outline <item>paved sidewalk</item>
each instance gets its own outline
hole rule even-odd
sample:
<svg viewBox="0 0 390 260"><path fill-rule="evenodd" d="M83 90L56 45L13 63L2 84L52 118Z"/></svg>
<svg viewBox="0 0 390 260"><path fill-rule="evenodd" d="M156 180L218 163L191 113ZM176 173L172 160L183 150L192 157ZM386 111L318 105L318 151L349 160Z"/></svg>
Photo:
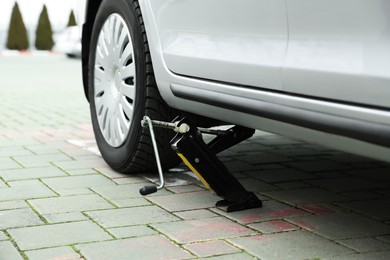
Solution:
<svg viewBox="0 0 390 260"><path fill-rule="evenodd" d="M247 188L255 192L264 202L263 208L227 214L213 207L219 198L209 192L181 166L167 173L168 182L182 185L169 187L154 195L143 197L138 193L139 188L149 182L142 176L127 176L111 171L97 153L89 117L89 109L82 90L79 61L59 56L31 57L0 57L0 259L194 259L198 258L219 259L390 259L390 165L318 146L258 131L253 138L223 153L219 156Z"/></svg>

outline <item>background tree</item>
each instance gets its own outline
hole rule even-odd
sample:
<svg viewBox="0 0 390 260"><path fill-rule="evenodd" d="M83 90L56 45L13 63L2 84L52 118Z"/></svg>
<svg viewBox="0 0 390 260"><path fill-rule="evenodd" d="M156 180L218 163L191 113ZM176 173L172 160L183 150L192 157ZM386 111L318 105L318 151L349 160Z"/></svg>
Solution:
<svg viewBox="0 0 390 260"><path fill-rule="evenodd" d="M51 25L47 11L47 9L45 5L44 4L41 14L40 14L37 28L36 33L35 47L39 50L51 50L54 45L52 28Z"/></svg>
<svg viewBox="0 0 390 260"><path fill-rule="evenodd" d="M67 27L74 26L76 26L77 25L75 17L73 10L71 10L68 21Z"/></svg>
<svg viewBox="0 0 390 260"><path fill-rule="evenodd" d="M29 45L29 41L28 39L27 32L19 7L17 3L15 3L12 12L9 29L8 34L7 43L6 45L8 49L15 50L24 50L28 49Z"/></svg>

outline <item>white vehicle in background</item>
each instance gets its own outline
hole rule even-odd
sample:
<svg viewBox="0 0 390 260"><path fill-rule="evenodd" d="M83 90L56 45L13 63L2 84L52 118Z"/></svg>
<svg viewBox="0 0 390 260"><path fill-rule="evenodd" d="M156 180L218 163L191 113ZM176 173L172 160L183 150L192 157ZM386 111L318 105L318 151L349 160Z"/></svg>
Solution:
<svg viewBox="0 0 390 260"><path fill-rule="evenodd" d="M169 121L179 114L189 117L202 127L229 123L285 135L390 162L390 1L375 0L185 0L97 0L87 2L82 41L83 45L82 56L85 93L90 103L92 120L97 142L103 157L112 168L121 172L143 172L155 169L154 156L147 129L141 128L140 122L145 114L153 119ZM164 168L172 167L178 162L175 154L170 151L169 143L172 133L158 129L159 148Z"/></svg>
<svg viewBox="0 0 390 260"><path fill-rule="evenodd" d="M81 56L81 51L82 45L81 47L80 28L77 26L70 26L65 29L59 33L55 36L55 43L54 50L61 52L67 55L68 57L73 58L80 58Z"/></svg>

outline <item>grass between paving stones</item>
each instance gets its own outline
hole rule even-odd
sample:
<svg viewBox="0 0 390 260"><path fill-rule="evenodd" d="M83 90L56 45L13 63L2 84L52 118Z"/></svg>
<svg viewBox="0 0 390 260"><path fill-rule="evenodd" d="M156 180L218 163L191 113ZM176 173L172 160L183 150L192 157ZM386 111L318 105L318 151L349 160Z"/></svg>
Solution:
<svg viewBox="0 0 390 260"><path fill-rule="evenodd" d="M24 252L22 251L21 250L16 243L16 242L11 236L8 232L7 230L3 230L3 232L5 235L14 246L16 249L20 254L23 258L23 259L28 260L28 258Z"/></svg>

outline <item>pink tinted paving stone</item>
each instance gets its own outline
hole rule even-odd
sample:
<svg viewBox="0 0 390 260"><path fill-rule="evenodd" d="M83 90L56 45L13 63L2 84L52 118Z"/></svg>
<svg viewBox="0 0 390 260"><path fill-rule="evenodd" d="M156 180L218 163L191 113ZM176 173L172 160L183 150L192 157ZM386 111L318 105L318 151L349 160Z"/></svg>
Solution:
<svg viewBox="0 0 390 260"><path fill-rule="evenodd" d="M201 191L199 192L195 192L179 194L175 194L162 196L157 196L149 199L153 202L166 209L170 211L181 211L208 208L214 207L216 202L222 199L212 194L208 191Z"/></svg>
<svg viewBox="0 0 390 260"><path fill-rule="evenodd" d="M318 259L327 256L331 256L343 254L354 253L351 249L341 246L333 242L311 233L303 231L294 231L290 232L286 232L267 235L229 239L230 242L261 259L268 260L281 259L285 260L292 259Z"/></svg>
<svg viewBox="0 0 390 260"><path fill-rule="evenodd" d="M136 259L149 259L153 260L162 259L184 259L193 258L190 254L165 238L161 236L149 236L147 237L132 238L113 241L102 242L89 244L79 245L76 246L80 251L82 255L89 259L100 260L115 259L119 259L123 260L127 259L131 260Z"/></svg>
<svg viewBox="0 0 390 260"><path fill-rule="evenodd" d="M335 214L321 215L317 215L303 216L295 218L288 218L289 221L297 225L310 230L324 237L331 239L344 239L361 237L383 235L390 234L390 226L366 217L360 215L349 213L333 213Z"/></svg>
<svg viewBox="0 0 390 260"><path fill-rule="evenodd" d="M206 257L215 255L219 255L237 253L242 251L230 245L223 241L221 241L217 240L217 241L204 242L185 245L184 246L184 247L198 256L202 257Z"/></svg>
<svg viewBox="0 0 390 260"><path fill-rule="evenodd" d="M253 228L263 233L275 233L279 232L290 231L298 229L298 227L282 220L272 220L274 221L269 221L265 222L257 223L249 225L249 227Z"/></svg>
<svg viewBox="0 0 390 260"><path fill-rule="evenodd" d="M308 205L303 205L300 207L304 210L316 215L321 215L334 213L336 211L328 206L319 204L306 204Z"/></svg>
<svg viewBox="0 0 390 260"><path fill-rule="evenodd" d="M238 224L226 219L222 217L217 217L215 218L204 219L194 220L188 220L184 221L167 223L157 224L153 224L152 226L162 233L179 243L187 243L206 240L252 235L257 233Z"/></svg>
<svg viewBox="0 0 390 260"><path fill-rule="evenodd" d="M263 207L254 209L247 210L236 212L227 213L222 211L218 209L213 209L213 211L226 217L242 224L246 224L264 221L270 220L281 219L287 218L287 217L303 215L306 213L303 211L281 203L273 201L263 201Z"/></svg>

